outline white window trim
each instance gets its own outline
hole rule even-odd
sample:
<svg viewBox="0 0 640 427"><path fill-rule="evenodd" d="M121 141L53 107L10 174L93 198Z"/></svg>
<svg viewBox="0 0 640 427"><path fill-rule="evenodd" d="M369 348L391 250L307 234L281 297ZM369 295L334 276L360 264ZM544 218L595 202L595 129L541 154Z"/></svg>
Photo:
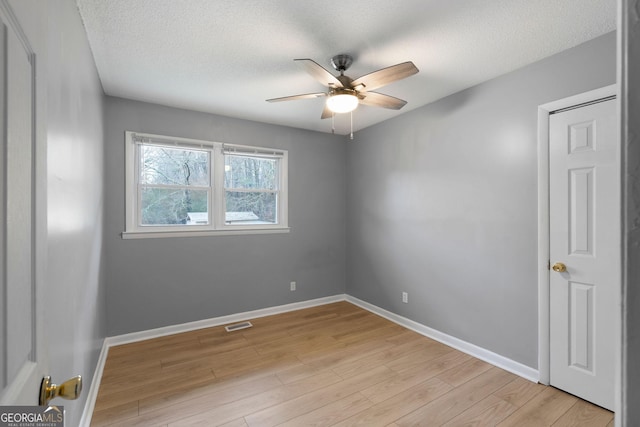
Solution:
<svg viewBox="0 0 640 427"><path fill-rule="evenodd" d="M127 131L125 135L125 217L125 230L122 234L123 239L228 235L289 233L290 229L288 223L288 150L231 144ZM176 145L207 150L211 152L210 178L212 183L209 201L209 224L204 225L148 226L139 225L137 213L139 200L136 180L138 166L136 144L141 140L155 140L162 144L172 143ZM261 157L278 157L280 165L278 176L278 210L277 224L225 224L224 153L254 155Z"/></svg>

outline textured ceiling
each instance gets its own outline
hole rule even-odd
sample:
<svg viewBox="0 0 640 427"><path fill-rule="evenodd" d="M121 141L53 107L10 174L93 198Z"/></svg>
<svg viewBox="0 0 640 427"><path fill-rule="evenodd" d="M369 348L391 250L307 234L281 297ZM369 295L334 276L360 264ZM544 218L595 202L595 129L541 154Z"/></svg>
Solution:
<svg viewBox="0 0 640 427"><path fill-rule="evenodd" d="M296 0L77 0L104 90L110 95L228 116L327 132L331 132L331 120L319 120L325 98L276 103L264 102L269 98L323 91L323 87L294 63L293 58L311 58L331 71L330 58L337 53L350 53L356 60L346 74L354 78L403 61L412 60L420 70L418 74L376 90L405 100L409 103L400 112L361 105L354 113L354 126L357 130L385 120L604 34L615 29L616 0L330 0L318 1ZM348 114L335 116L336 133L348 134L349 120Z"/></svg>

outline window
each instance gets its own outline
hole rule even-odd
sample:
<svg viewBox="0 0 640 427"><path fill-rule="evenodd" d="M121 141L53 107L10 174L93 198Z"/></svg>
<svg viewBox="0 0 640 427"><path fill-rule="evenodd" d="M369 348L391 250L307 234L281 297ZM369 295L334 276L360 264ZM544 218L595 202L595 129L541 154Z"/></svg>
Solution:
<svg viewBox="0 0 640 427"><path fill-rule="evenodd" d="M179 235L202 235L223 233L276 232L288 231L287 220L287 151L138 133L126 131L126 228L123 238L172 236Z"/></svg>

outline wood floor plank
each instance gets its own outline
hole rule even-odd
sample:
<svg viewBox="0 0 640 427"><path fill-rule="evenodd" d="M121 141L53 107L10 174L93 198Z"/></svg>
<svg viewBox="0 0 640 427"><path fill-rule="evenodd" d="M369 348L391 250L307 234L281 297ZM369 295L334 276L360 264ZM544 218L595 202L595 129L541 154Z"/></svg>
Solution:
<svg viewBox="0 0 640 427"><path fill-rule="evenodd" d="M384 364L392 370L394 362L405 354L429 348L429 343L422 340L416 340L403 344L380 349L377 348L365 355L359 354L349 360L344 360L334 364L332 368L336 373L344 378L357 374L368 367Z"/></svg>
<svg viewBox="0 0 640 427"><path fill-rule="evenodd" d="M264 356L257 355L248 359L244 359L228 360L215 365L213 369L214 374L218 378L241 375L245 373L253 372L265 369L277 369L279 366L283 368L289 364L295 363L299 360L293 355L283 354L272 354Z"/></svg>
<svg viewBox="0 0 640 427"><path fill-rule="evenodd" d="M606 427L609 423L613 421L613 413L600 407L590 404L582 400L578 400L570 409L553 424L553 427Z"/></svg>
<svg viewBox="0 0 640 427"><path fill-rule="evenodd" d="M418 384L438 375L440 373L455 366L459 365L470 359L470 357L460 352L450 352L424 363L419 369L404 370L387 380L364 389L361 392L375 403L379 403L392 397Z"/></svg>
<svg viewBox="0 0 640 427"><path fill-rule="evenodd" d="M129 376L119 378L106 382L100 391L106 395L116 394L120 394L129 389L139 389L141 385L153 386L155 384L161 385L169 381L177 381L189 378L199 378L212 375L212 370L208 367L201 367L192 370L190 366L189 369L181 370L177 370L170 372L164 372L161 370L154 371L132 372Z"/></svg>
<svg viewBox="0 0 640 427"><path fill-rule="evenodd" d="M253 346L259 355L266 355L272 353L283 353L304 354L319 349L325 349L330 346L337 344L337 340L328 334L320 332L315 332L293 337L294 336L288 336L262 344Z"/></svg>
<svg viewBox="0 0 640 427"><path fill-rule="evenodd" d="M472 358L471 359L444 372L438 375L438 378L456 387L461 385L490 369L492 365L478 359Z"/></svg>
<svg viewBox="0 0 640 427"><path fill-rule="evenodd" d="M386 365L401 374L410 373L420 374L423 373L427 373L433 376L440 374L445 371L474 358L468 354L457 351L442 352L439 347L435 352L435 357L426 357L424 363L418 363L406 366L394 364L393 366Z"/></svg>
<svg viewBox="0 0 640 427"><path fill-rule="evenodd" d="M384 425L391 423L426 404L449 392L453 387L436 378L432 378L394 396L367 409L335 425L340 427L353 426L369 426Z"/></svg>
<svg viewBox="0 0 640 427"><path fill-rule="evenodd" d="M251 345L256 345L268 342L285 337L290 336L290 333L284 328L280 327L276 324L265 326L258 325L248 329L235 331L230 333L239 335ZM210 343L206 340L203 343L203 345Z"/></svg>
<svg viewBox="0 0 640 427"><path fill-rule="evenodd" d="M371 337L374 338L385 336L390 337L399 334L404 329L400 326L384 320L374 321L371 319L364 318L359 326L350 328L347 330L334 331L331 335L334 339L344 342L350 342L365 341Z"/></svg>
<svg viewBox="0 0 640 427"><path fill-rule="evenodd" d="M432 340L430 340L425 343L426 344L425 348L410 352L393 360L385 363L390 368L399 371L410 369L418 369L426 363L431 360L454 351L452 348Z"/></svg>
<svg viewBox="0 0 640 427"><path fill-rule="evenodd" d="M338 382L341 378L330 372L326 372L286 385L281 385L264 389L252 389L249 383L244 396L228 396L226 390L214 396L208 395L188 400L179 405L165 406L143 414L129 421L129 426L144 426L162 421L170 425L219 425L243 417L247 414L290 400L301 394Z"/></svg>
<svg viewBox="0 0 640 427"><path fill-rule="evenodd" d="M102 410L94 411L92 419L92 426L100 427L105 426L132 418L138 416L138 401L127 402L127 403Z"/></svg>
<svg viewBox="0 0 640 427"><path fill-rule="evenodd" d="M350 417L351 416L371 407L374 404L361 393L355 393L342 399L333 402L300 416L292 418L288 421L278 425L278 427L288 427L311 426L318 427L327 426L332 426Z"/></svg>
<svg viewBox="0 0 640 427"><path fill-rule="evenodd" d="M186 337L181 334L177 334L159 338L112 347L109 351L109 359L121 363L129 361L142 361L152 359L157 359L159 355L164 355L183 350L194 350L199 347L199 343L197 335L193 335L193 332L186 332Z"/></svg>
<svg viewBox="0 0 640 427"><path fill-rule="evenodd" d="M341 379L333 373L327 371L316 376L272 389L247 398L243 398L214 408L196 413L189 411L178 414L172 411L170 426L217 425L232 421L241 415L250 426L248 415L290 401L300 396L311 392L317 389L322 389L332 384L338 383Z"/></svg>
<svg viewBox="0 0 640 427"><path fill-rule="evenodd" d="M169 384L173 387L184 389L198 386L204 383L208 383L215 380L215 378L212 373L207 374L203 371L201 374L193 375L180 376L172 378L170 382L161 383L155 380L146 382L140 382L137 386L118 392L117 388L111 388L109 393L103 392L103 384L101 383L100 389L96 401L95 410L97 411L117 406L122 405L133 400L138 400L157 395L165 390L163 385Z"/></svg>
<svg viewBox="0 0 640 427"><path fill-rule="evenodd" d="M221 424L221 427L248 427L248 426L245 421L244 418L239 418L241 419L234 420L224 424Z"/></svg>
<svg viewBox="0 0 640 427"><path fill-rule="evenodd" d="M276 374L283 384L287 384L307 377L318 373L322 371L321 369L298 362L297 364L291 364L283 369L278 371Z"/></svg>
<svg viewBox="0 0 640 427"><path fill-rule="evenodd" d="M517 377L511 382L495 392L494 395L518 407L521 407L546 388L541 384L532 382L521 377Z"/></svg>
<svg viewBox="0 0 640 427"><path fill-rule="evenodd" d="M555 422L579 400L576 397L562 392L552 387L547 387L515 412L498 425L502 427L530 427L551 426Z"/></svg>
<svg viewBox="0 0 640 427"><path fill-rule="evenodd" d="M309 366L319 369L324 369L333 368L345 363L349 363L390 348L394 348L394 344L389 342L384 339L372 339L371 341L348 344L341 344L341 348L324 349L309 353L298 355L297 358L303 363Z"/></svg>
<svg viewBox="0 0 640 427"><path fill-rule="evenodd" d="M410 414L396 421L401 426L437 426L442 425L463 412L495 391L514 379L515 375L502 370L498 368L492 367L492 368L460 386L453 389L444 395L432 402L414 411Z"/></svg>
<svg viewBox="0 0 640 427"><path fill-rule="evenodd" d="M153 412L179 404L183 402L189 402L190 405L200 402L211 406L223 404L278 387L282 385L281 381L274 375L258 378L252 377L235 380L219 381L211 383L206 386L193 389L187 389L172 393L167 393L139 400L139 411L141 415Z"/></svg>
<svg viewBox="0 0 640 427"><path fill-rule="evenodd" d="M149 358L143 361L137 360L118 360L110 357L111 351L109 351L109 355L105 364L102 377L103 378L109 381L128 376L133 372L158 372L161 368L161 361L156 358Z"/></svg>
<svg viewBox="0 0 640 427"><path fill-rule="evenodd" d="M433 340L415 332L411 330L407 329L403 329L401 332L385 339L387 341L394 344L398 345L403 344L410 341L420 340L429 341L433 341Z"/></svg>
<svg viewBox="0 0 640 427"><path fill-rule="evenodd" d="M229 333L231 336L219 336L211 337L205 336L198 339L200 348L198 352L200 354L208 354L212 355L226 352L230 350L235 350L241 348L248 348L253 344L247 339L245 335ZM172 357L179 357L179 354L172 354L172 355L165 357L164 360L168 360Z"/></svg>
<svg viewBox="0 0 640 427"><path fill-rule="evenodd" d="M293 399L253 413L245 417L246 422L251 426L274 426L287 421L295 417L315 410L321 407L351 395L371 385L381 382L396 374L384 366L379 366L363 372L358 375L340 381L333 384L328 387L321 388Z"/></svg>
<svg viewBox="0 0 640 427"><path fill-rule="evenodd" d="M470 408L443 425L443 427L469 426L478 427L492 427L507 417L519 408L493 395L489 395L488 397L482 400Z"/></svg>
<svg viewBox="0 0 640 427"><path fill-rule="evenodd" d="M341 302L252 319L252 328L229 332L219 326L113 347L108 354L93 415L92 426L176 426L199 425L236 427L286 425L355 425L400 427L408 425L449 426L469 425L536 426L613 426L613 414L560 391L525 380L384 319L350 303Z"/></svg>

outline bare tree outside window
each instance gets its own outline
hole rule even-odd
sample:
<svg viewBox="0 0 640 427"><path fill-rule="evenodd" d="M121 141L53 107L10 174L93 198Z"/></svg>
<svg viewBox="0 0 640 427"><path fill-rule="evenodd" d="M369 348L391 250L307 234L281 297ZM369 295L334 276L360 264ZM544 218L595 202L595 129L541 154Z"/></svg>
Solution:
<svg viewBox="0 0 640 427"><path fill-rule="evenodd" d="M278 159L241 155L226 154L225 159L225 186L226 222L231 224L235 222L254 223L277 223L277 205Z"/></svg>
<svg viewBox="0 0 640 427"><path fill-rule="evenodd" d="M140 147L140 161L139 174L141 209L141 221L143 225L161 225L186 224L188 212L207 212L209 204L208 200L209 196L208 188L210 184L210 153L205 150L175 148L145 144Z"/></svg>

